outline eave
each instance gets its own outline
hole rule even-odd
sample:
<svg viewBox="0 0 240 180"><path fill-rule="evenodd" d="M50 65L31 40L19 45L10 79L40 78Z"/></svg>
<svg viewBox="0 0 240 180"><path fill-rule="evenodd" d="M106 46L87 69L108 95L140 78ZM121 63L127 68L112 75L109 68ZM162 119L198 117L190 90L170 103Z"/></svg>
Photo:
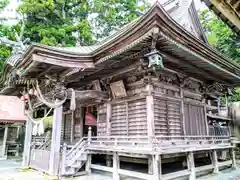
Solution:
<svg viewBox="0 0 240 180"><path fill-rule="evenodd" d="M110 65L112 64L128 62L125 57L123 61L123 55L128 57L132 53L148 47L151 45L152 36L157 34L159 37L157 41L157 47L160 52L175 56L175 59L182 58L179 56L184 55L181 62L184 70L186 64L192 64L192 66L186 66L188 69L195 65L195 69L201 70L200 74L212 74L212 80L216 80L224 83L239 85L240 83L240 69L239 65L233 63L221 55L205 43L197 38L186 30L171 18L167 12L163 9L159 3L156 3L145 15L126 26L117 34L113 35L103 42L96 45L96 46L93 50L86 53L69 51L37 44L30 45L29 47L22 56L22 60L14 67L19 70L24 70L19 75L30 75L30 77L37 77L36 74L40 74L44 75L45 71L38 68L42 66L41 65L53 67L54 70L59 69L58 73L62 74L70 72L75 67L81 68L83 71L75 74L75 77L87 76L92 75L98 77L100 76L102 71L104 71L115 68L123 68L119 65L114 67ZM140 56L138 58L144 57L144 55ZM176 64L178 62L172 62ZM76 79L78 82L80 79Z"/></svg>

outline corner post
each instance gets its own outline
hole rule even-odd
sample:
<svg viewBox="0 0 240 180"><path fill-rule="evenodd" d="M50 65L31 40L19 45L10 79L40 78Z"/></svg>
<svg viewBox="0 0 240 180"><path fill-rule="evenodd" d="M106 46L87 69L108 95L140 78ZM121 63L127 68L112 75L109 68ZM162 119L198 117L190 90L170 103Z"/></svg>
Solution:
<svg viewBox="0 0 240 180"><path fill-rule="evenodd" d="M152 138L154 135L154 100L152 95L153 87L152 85L147 84L146 87L147 94L146 98L147 114L147 124L148 132L147 130L148 134L149 142L152 143Z"/></svg>
<svg viewBox="0 0 240 180"><path fill-rule="evenodd" d="M51 148L49 164L49 174L53 176L59 175L58 174L59 170L60 158L60 151L61 133L61 127L62 123L63 109L62 105L54 109L53 127L52 130Z"/></svg>
<svg viewBox="0 0 240 180"><path fill-rule="evenodd" d="M152 155L153 159L153 174L154 178L152 179L157 180L161 180L161 156L157 154L156 155Z"/></svg>
<svg viewBox="0 0 240 180"><path fill-rule="evenodd" d="M218 163L218 159L216 150L213 150L212 153L212 163L214 168L213 172L215 173L219 173Z"/></svg>
<svg viewBox="0 0 240 180"><path fill-rule="evenodd" d="M194 157L193 152L188 152L187 154L187 158L188 170L190 171L189 180L196 180L196 173L195 168Z"/></svg>
<svg viewBox="0 0 240 180"><path fill-rule="evenodd" d="M152 176L153 172L153 162L154 160L153 155L149 155L148 158L148 174L151 174Z"/></svg>
<svg viewBox="0 0 240 180"><path fill-rule="evenodd" d="M27 118L26 123L25 133L24 148L23 157L22 166L24 167L28 167L30 162L30 156L31 148L32 134L33 124L31 120L29 119L31 118ZM30 116L33 117L33 113L31 113Z"/></svg>

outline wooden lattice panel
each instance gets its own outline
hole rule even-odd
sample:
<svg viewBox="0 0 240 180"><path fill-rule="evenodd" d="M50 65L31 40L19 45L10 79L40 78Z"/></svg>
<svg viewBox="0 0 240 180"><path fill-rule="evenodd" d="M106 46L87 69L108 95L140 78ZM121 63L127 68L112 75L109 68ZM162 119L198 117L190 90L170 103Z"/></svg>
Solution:
<svg viewBox="0 0 240 180"><path fill-rule="evenodd" d="M166 114L167 110L166 105L166 101L163 101L158 99L154 99L154 113L155 135L168 135L168 128Z"/></svg>
<svg viewBox="0 0 240 180"><path fill-rule="evenodd" d="M62 124L61 131L61 140L63 141L70 142L72 129L72 113L67 113L69 114L65 114L64 117Z"/></svg>
<svg viewBox="0 0 240 180"><path fill-rule="evenodd" d="M146 99L142 99L138 100L132 101L128 103L128 135L130 136L143 135L147 135L147 118L146 111L147 113L146 106Z"/></svg>
<svg viewBox="0 0 240 180"><path fill-rule="evenodd" d="M169 129L169 134L172 135L182 135L182 130L181 115L180 110L181 112L180 102L168 101L166 101L167 113L167 117Z"/></svg>
<svg viewBox="0 0 240 180"><path fill-rule="evenodd" d="M155 98L154 101L154 115L155 135L182 135L182 131L181 112L181 107L180 102L171 101L167 100L159 99L160 98Z"/></svg>
<svg viewBox="0 0 240 180"><path fill-rule="evenodd" d="M112 105L112 110L111 127L111 135L127 135L127 122L126 103L121 103L123 104L118 104Z"/></svg>
<svg viewBox="0 0 240 180"><path fill-rule="evenodd" d="M107 118L106 113L106 105L104 104L100 105L98 107L98 112L97 127L97 132L98 136L101 136L106 135L107 131L107 126L106 122Z"/></svg>

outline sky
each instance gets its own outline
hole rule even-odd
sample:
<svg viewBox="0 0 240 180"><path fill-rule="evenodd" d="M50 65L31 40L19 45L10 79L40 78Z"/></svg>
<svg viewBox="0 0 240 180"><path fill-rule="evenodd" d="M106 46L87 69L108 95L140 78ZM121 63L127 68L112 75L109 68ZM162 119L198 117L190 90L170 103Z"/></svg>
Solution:
<svg viewBox="0 0 240 180"><path fill-rule="evenodd" d="M197 11L198 10L206 9L207 8L204 3L203 3L199 0L194 0ZM153 4L153 3L157 1L155 0L149 0L149 2ZM159 0L160 2L163 1L164 1L164 2L168 0Z"/></svg>

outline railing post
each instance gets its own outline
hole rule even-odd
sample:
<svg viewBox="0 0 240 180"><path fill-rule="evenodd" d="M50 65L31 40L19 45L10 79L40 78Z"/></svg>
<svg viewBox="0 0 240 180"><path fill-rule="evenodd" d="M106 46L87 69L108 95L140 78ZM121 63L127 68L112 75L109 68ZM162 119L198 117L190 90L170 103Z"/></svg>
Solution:
<svg viewBox="0 0 240 180"><path fill-rule="evenodd" d="M91 140L92 132L92 128L90 126L88 129L88 144L90 144Z"/></svg>
<svg viewBox="0 0 240 180"><path fill-rule="evenodd" d="M92 155L91 154L87 154L87 159L85 167L85 171L89 174L91 173L91 169Z"/></svg>
<svg viewBox="0 0 240 180"><path fill-rule="evenodd" d="M63 144L62 155L62 159L61 170L62 170L61 174L64 175L65 173L66 158L67 150L67 144L65 143Z"/></svg>

